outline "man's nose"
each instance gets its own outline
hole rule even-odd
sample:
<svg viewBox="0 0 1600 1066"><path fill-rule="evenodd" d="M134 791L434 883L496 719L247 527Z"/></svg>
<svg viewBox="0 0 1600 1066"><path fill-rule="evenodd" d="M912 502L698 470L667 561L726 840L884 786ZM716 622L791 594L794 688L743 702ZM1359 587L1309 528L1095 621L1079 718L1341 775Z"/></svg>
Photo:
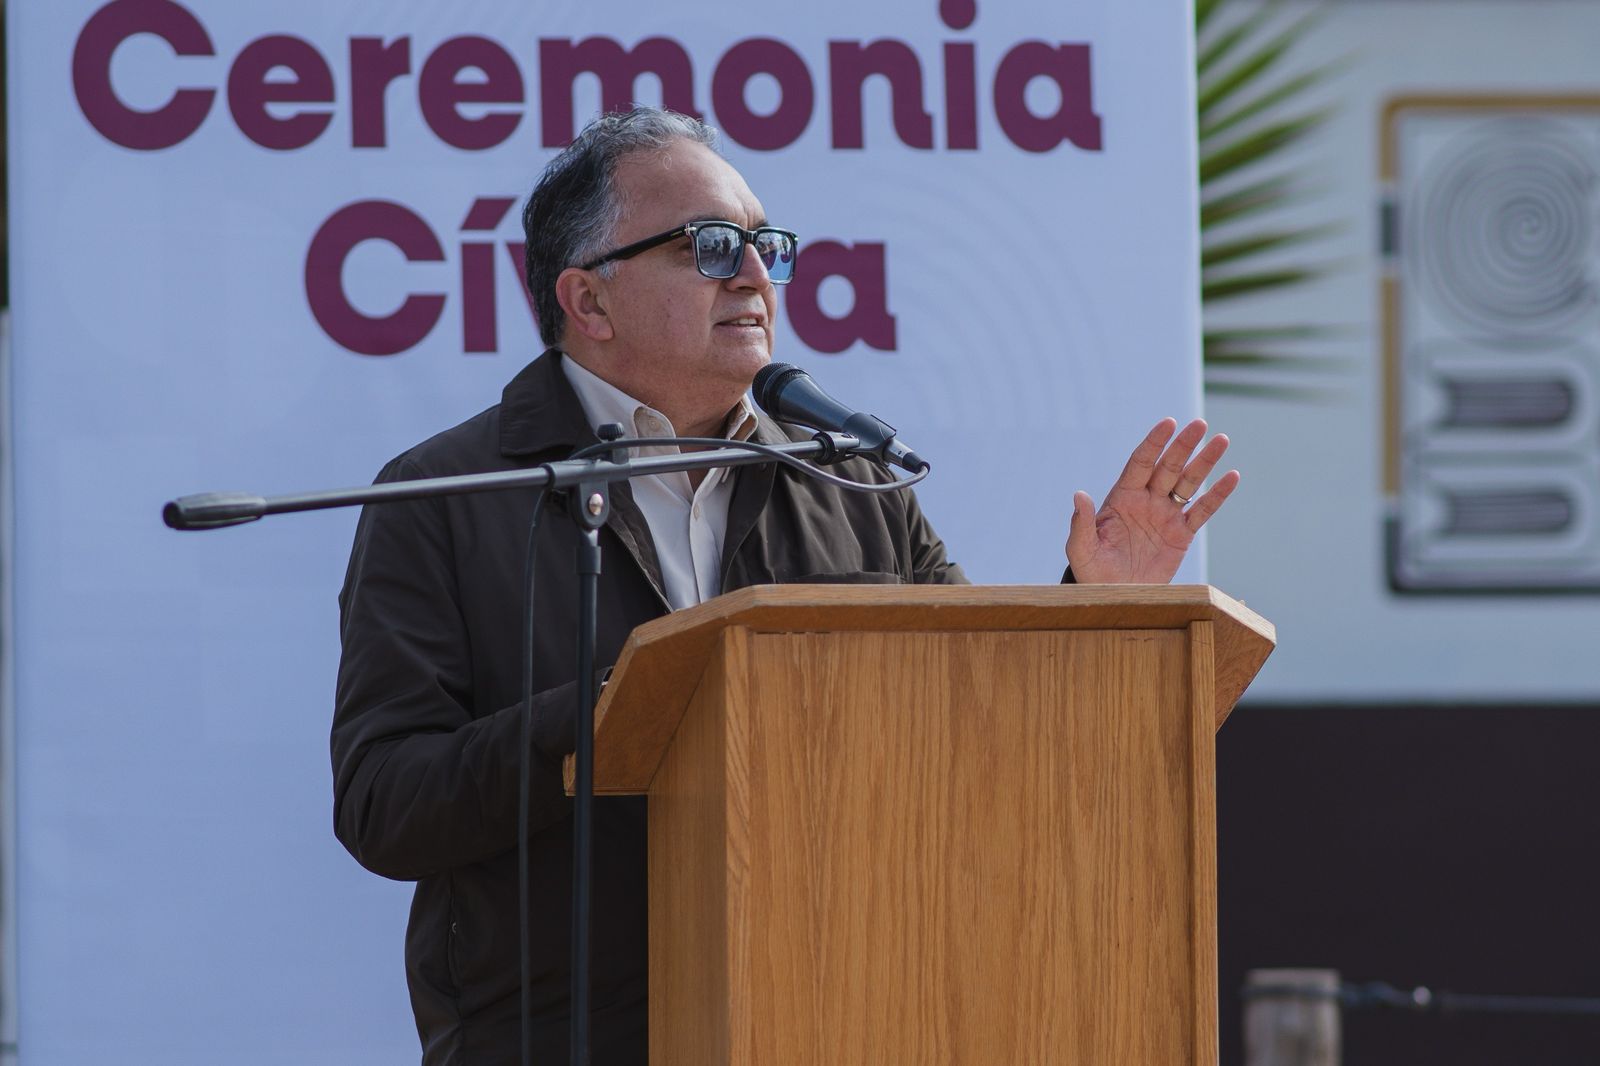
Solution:
<svg viewBox="0 0 1600 1066"><path fill-rule="evenodd" d="M728 280L730 286L739 289L759 289L770 287L772 283L766 268L753 244L747 243L744 248L740 267L737 273Z"/></svg>

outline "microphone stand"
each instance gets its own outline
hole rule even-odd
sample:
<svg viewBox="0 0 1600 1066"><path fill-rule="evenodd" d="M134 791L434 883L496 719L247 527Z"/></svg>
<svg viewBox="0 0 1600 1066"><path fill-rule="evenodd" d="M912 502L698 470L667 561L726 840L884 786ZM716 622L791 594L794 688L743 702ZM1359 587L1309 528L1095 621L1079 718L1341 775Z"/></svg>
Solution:
<svg viewBox="0 0 1600 1066"><path fill-rule="evenodd" d="M181 497L163 505L163 520L174 530L197 531L247 523L269 515L490 491L532 488L552 490L572 489L566 510L582 534L576 563L579 580L574 825L573 971L571 993L571 1064L587 1066L589 1046L589 984L592 860L594 662L601 551L597 535L610 513L610 486L637 476L771 463L770 452L828 463L858 450L861 441L846 433L818 432L810 441L769 446L766 453L734 448L633 458L620 446L603 456L558 461L523 470L396 481L357 488L315 491L267 497L235 492L205 493ZM623 435L622 426L610 422L599 429L602 440L613 443Z"/></svg>

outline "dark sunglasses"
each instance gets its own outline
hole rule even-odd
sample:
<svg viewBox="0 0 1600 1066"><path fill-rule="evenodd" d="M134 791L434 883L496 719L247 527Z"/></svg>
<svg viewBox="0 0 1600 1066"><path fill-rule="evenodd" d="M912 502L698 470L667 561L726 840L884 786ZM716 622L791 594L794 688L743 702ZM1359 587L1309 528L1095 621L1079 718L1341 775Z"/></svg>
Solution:
<svg viewBox="0 0 1600 1066"><path fill-rule="evenodd" d="M786 284L793 279L798 249L798 237L794 232L767 226L750 230L728 221L711 220L690 223L617 249L583 265L581 269L590 270L608 262L627 259L686 235L692 242L696 267L700 274L710 279L723 280L736 276L740 271L746 245L753 245L773 284Z"/></svg>

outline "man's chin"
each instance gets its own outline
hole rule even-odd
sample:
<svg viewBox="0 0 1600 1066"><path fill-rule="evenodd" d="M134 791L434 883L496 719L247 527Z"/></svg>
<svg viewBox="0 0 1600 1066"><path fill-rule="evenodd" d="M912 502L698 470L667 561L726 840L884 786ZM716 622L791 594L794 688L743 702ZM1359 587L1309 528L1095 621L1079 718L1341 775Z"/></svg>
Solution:
<svg viewBox="0 0 1600 1066"><path fill-rule="evenodd" d="M770 345L763 343L759 345L741 345L730 347L720 347L713 352L709 364L739 380L746 386L752 382L756 373L771 361Z"/></svg>

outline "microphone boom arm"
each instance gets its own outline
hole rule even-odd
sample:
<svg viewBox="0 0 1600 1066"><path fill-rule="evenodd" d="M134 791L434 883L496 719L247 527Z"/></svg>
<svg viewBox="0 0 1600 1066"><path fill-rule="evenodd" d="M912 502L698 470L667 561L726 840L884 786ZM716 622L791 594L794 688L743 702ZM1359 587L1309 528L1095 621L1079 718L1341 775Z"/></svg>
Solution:
<svg viewBox="0 0 1600 1066"><path fill-rule="evenodd" d="M588 458L553 462L527 469L396 481L354 488L316 491L267 497L243 492L210 492L182 496L163 505L164 524L175 530L198 531L248 523L269 515L481 492L531 488L563 489L585 482L614 482L649 474L752 465L773 461L769 455L740 448L719 448L696 452L631 458L619 463ZM770 446L770 450L799 459L863 452L860 441L850 433L821 433L815 440Z"/></svg>

